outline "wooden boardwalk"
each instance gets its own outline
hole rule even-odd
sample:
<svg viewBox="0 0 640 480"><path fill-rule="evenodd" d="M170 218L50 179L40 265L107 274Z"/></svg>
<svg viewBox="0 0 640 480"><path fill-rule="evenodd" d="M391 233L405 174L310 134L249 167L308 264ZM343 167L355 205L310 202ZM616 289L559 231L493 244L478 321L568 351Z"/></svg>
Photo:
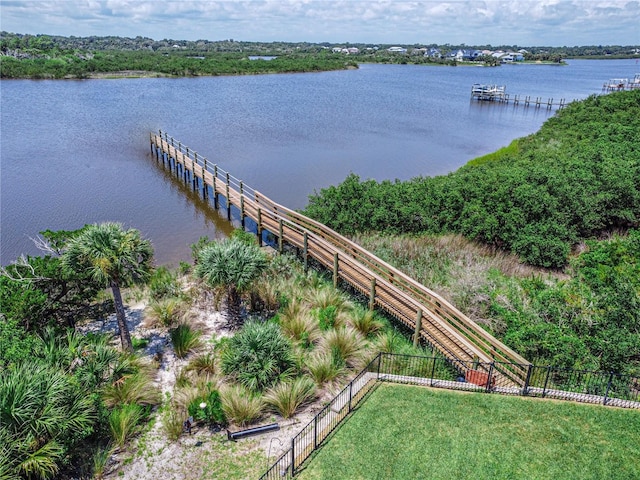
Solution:
<svg viewBox="0 0 640 480"><path fill-rule="evenodd" d="M158 161L167 162L176 175L208 198L213 197L214 207L219 208L223 196L228 220L232 219L232 207L236 208L244 228L246 218L252 219L257 226L256 232L260 241L266 229L278 238L278 248L281 253L285 243L294 246L301 254L306 267L312 258L333 272L334 286L343 281L369 298L369 308L381 308L414 331L414 343L420 338L446 356L462 373L468 369L469 362L496 363L495 368L504 380L516 386L524 383L530 362L496 339L440 296L346 238L322 224L274 202L210 162L205 158L161 131L150 135L151 150Z"/></svg>

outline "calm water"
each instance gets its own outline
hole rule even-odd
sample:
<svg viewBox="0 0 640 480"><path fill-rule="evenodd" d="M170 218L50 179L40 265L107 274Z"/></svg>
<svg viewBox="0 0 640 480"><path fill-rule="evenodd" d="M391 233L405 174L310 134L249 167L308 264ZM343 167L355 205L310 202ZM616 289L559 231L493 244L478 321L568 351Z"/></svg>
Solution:
<svg viewBox="0 0 640 480"><path fill-rule="evenodd" d="M358 70L309 74L167 79L134 79L67 81L2 81L0 85L1 109L1 264L7 264L22 253L39 254L30 239L45 229L75 229L86 223L117 221L141 230L153 242L158 263L176 263L190 258L189 245L205 234L212 238L227 235L232 227L218 213L176 182L150 159L148 131L162 129L272 199L292 208L303 208L310 193L343 180L350 172L377 180L439 175L451 172L471 159L508 144L512 139L535 132L552 113L539 109L470 102L469 96L472 83L507 84L507 93L573 100L599 93L605 79L631 77L640 70L635 60L572 61L568 67L516 65L497 68L364 65Z"/></svg>

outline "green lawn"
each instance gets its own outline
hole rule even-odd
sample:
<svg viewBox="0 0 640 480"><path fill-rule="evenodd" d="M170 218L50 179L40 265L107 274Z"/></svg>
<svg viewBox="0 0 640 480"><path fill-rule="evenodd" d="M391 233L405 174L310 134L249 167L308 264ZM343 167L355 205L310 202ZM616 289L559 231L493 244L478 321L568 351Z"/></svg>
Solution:
<svg viewBox="0 0 640 480"><path fill-rule="evenodd" d="M574 480L597 479L640 479L640 412L636 411L564 402L446 391L399 385L381 384L353 415L317 453L296 477L302 480L323 479L344 480L471 479L569 479Z"/></svg>

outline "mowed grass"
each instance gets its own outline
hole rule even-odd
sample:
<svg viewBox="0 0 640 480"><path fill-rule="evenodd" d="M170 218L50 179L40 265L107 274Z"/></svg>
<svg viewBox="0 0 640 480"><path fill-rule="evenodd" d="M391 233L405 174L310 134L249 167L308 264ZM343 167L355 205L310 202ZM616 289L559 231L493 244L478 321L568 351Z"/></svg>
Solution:
<svg viewBox="0 0 640 480"><path fill-rule="evenodd" d="M475 479L580 479L640 479L640 411L565 402L435 390L409 386L381 384L306 465L297 477L301 480L327 479L338 480Z"/></svg>

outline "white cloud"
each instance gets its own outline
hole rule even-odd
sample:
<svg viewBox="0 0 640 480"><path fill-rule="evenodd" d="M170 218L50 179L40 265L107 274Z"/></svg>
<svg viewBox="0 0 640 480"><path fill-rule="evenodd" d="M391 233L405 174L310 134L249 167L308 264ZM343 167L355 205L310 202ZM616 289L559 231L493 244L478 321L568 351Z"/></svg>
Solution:
<svg viewBox="0 0 640 480"><path fill-rule="evenodd" d="M262 41L311 41L387 43L444 43L545 45L640 44L640 2L628 0L468 0L433 1L299 0L223 1L196 0L4 0L0 3L1 29L19 33L44 33L64 35L101 35L148 36L153 38L194 39L204 38L214 40L227 38Z"/></svg>

